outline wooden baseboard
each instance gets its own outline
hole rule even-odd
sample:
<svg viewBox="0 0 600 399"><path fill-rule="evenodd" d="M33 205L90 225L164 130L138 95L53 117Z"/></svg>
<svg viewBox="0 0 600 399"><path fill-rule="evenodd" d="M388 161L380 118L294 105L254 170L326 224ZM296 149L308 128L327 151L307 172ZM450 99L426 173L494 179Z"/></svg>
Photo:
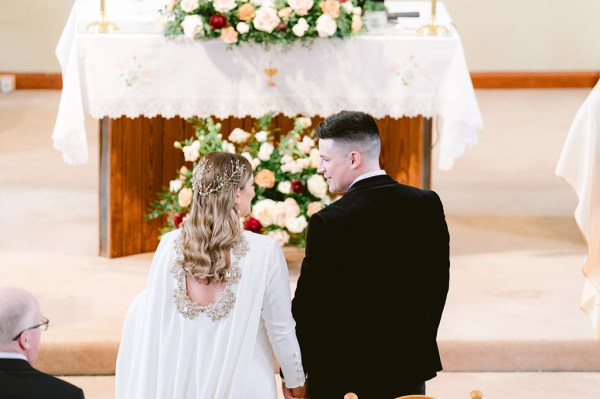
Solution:
<svg viewBox="0 0 600 399"><path fill-rule="evenodd" d="M21 89L25 90L40 89L45 89L58 90L62 89L62 75L59 73L26 73L4 72L0 72L0 75L4 74L15 75L15 87L17 90Z"/></svg>
<svg viewBox="0 0 600 399"><path fill-rule="evenodd" d="M565 72L471 72L471 77L473 84L476 89L485 89L489 88L500 89L531 88L593 88L600 78L600 71L567 71ZM16 89L49 89L60 90L62 87L62 76L58 73L14 73L16 77Z"/></svg>
<svg viewBox="0 0 600 399"><path fill-rule="evenodd" d="M570 71L564 72L471 72L471 77L473 84L476 89L504 89L527 88L593 88L600 78L600 71Z"/></svg>

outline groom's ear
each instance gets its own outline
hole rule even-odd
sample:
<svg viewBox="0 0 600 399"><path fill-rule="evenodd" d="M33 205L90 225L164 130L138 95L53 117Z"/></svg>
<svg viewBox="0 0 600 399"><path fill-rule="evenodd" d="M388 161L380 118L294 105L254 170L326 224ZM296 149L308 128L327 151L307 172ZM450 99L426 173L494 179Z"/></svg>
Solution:
<svg viewBox="0 0 600 399"><path fill-rule="evenodd" d="M350 161L350 168L354 168L358 167L361 163L362 159L362 155L357 151L353 151L349 153Z"/></svg>

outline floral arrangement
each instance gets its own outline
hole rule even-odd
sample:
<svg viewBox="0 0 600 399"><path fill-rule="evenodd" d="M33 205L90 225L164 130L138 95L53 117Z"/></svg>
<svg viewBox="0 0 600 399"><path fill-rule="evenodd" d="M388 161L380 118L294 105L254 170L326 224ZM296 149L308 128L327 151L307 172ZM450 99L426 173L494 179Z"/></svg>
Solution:
<svg viewBox="0 0 600 399"><path fill-rule="evenodd" d="M346 37L359 32L363 29L362 8L357 6L357 0L170 0L163 11L164 19L164 34L168 37L183 35L193 39L202 39L219 38L231 46L245 41L268 45L279 43L290 44L297 40L308 40L318 37Z"/></svg>
<svg viewBox="0 0 600 399"><path fill-rule="evenodd" d="M299 117L294 120L294 127L290 132L279 137L279 142L275 144L275 136L270 128L272 115L268 114L258 119L250 132L235 128L225 140L220 132L221 126L210 118L189 120L195 125L195 135L187 140L174 143L175 148L182 150L185 160L194 164L205 154L212 151L226 151L244 156L250 161L254 171L255 195L252 204L251 214L242 221L245 229L274 237L283 246L288 244L304 247L309 217L331 202L326 181L317 171L320 159L314 130L309 130L312 122L309 118ZM162 234L179 227L186 217L191 205L193 195L191 181L193 168L182 166L174 180L158 194L158 199L150 204L150 211L145 217L152 219L167 215L167 225L160 230Z"/></svg>

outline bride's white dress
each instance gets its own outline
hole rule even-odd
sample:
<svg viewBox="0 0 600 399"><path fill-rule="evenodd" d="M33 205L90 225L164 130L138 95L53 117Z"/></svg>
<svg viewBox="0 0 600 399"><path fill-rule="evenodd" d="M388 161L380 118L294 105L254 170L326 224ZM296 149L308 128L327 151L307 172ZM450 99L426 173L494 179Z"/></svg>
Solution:
<svg viewBox="0 0 600 399"><path fill-rule="evenodd" d="M299 347L295 334L295 323L292 317L288 269L282 251L277 242L269 237L248 232L242 234L250 249L238 261L241 277L232 287L236 302L227 316L213 321L206 313L200 313L191 320L177 310L174 295L177 288L177 279L172 270L176 257L176 245L181 231L177 230L164 235L154 256L146 289L134 299L126 315L116 369L116 399L179 399L196 398L217 399L221 398L274 399L276 395L273 354L274 353L290 387L300 386L305 382ZM232 250L232 264L237 257Z"/></svg>

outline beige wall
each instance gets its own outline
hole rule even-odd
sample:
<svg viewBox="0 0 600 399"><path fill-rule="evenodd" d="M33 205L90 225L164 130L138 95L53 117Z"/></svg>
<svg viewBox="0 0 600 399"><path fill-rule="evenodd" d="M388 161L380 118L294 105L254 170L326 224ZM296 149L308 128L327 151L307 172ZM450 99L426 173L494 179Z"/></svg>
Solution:
<svg viewBox="0 0 600 399"><path fill-rule="evenodd" d="M473 71L548 71L563 70L596 71L600 69L600 0L445 0L444 2L457 26L463 42L469 68ZM60 72L54 51L74 0L21 0L17 1L1 0L2 8L0 15L0 71L29 72Z"/></svg>
<svg viewBox="0 0 600 399"><path fill-rule="evenodd" d="M462 39L469 67L473 71L518 71L537 70L542 71L565 70L600 71L600 4L600 0L445 0L444 2L458 29Z"/></svg>

